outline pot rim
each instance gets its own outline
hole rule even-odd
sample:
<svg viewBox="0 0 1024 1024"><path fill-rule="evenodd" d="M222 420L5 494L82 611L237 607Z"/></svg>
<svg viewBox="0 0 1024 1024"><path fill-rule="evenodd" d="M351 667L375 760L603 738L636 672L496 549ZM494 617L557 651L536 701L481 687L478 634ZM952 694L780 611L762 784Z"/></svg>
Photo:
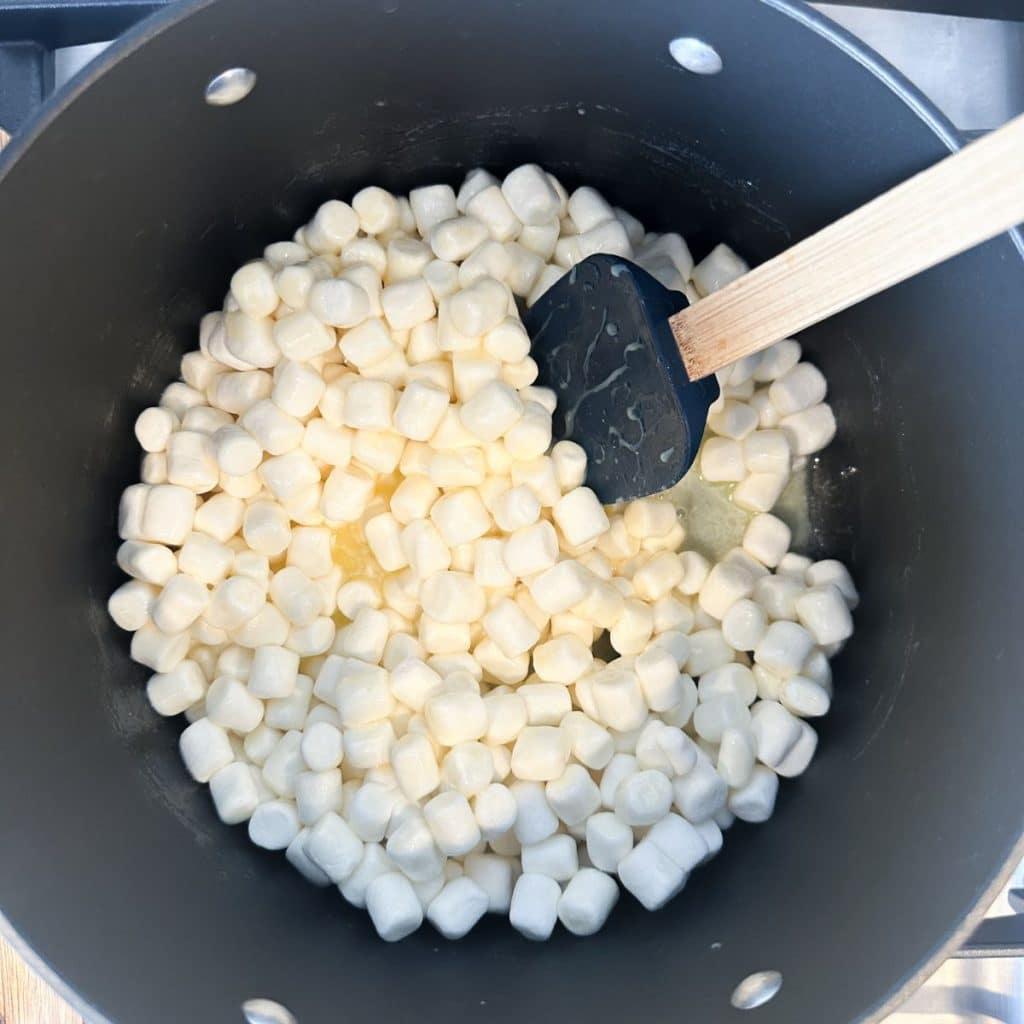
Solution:
<svg viewBox="0 0 1024 1024"><path fill-rule="evenodd" d="M0 186L37 138L97 80L122 59L198 11L215 4L220 0L179 0L135 24L52 95L46 99L0 153ZM940 140L952 153L963 147L967 141L948 118L904 74L850 32L801 0L756 0L825 39L887 86ZM1021 836L963 921L882 1003L862 1015L860 1024L876 1024L903 1004L975 929L1024 856L1024 835ZM66 983L54 967L19 934L0 909L0 936L12 947L25 963L90 1024L114 1024ZM1016 228L1006 232L1024 264L1024 230Z"/></svg>

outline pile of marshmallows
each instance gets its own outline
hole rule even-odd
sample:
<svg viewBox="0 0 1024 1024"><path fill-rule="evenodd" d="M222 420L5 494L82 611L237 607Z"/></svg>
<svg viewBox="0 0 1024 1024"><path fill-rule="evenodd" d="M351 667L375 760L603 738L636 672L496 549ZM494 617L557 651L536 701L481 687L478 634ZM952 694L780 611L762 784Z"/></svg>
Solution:
<svg viewBox="0 0 1024 1024"><path fill-rule="evenodd" d="M851 634L856 592L843 565L790 553L790 529L770 512L796 459L825 445L835 429L821 377L791 340L726 370L699 466L708 480L737 482L733 500L754 513L741 543L715 564L690 549L672 504L652 498L605 510L585 484L586 454L572 441L551 442L555 393L539 385L516 300L533 301L577 261L597 251L635 257L665 283L698 298L745 269L724 246L695 267L680 235L653 235L590 188L567 192L539 167L527 164L500 181L474 170L456 194L447 184L416 189L405 199L375 186L321 207L308 225L236 272L222 310L203 318L199 349L182 358L181 375L137 421L143 481L126 489L120 507L118 564L131 578L109 599L111 617L132 635L131 656L153 671L146 691L157 713L187 717L179 748L193 778L207 784L222 821L247 824L253 843L285 854L307 878L366 908L383 939L400 940L427 919L448 939L464 936L485 912L502 913L528 939L547 939L558 920L573 934L589 935L604 925L622 886L652 911L681 890L691 870L717 852L733 818L762 823L773 811L779 778L801 774L815 752L816 732L804 719L826 713L832 691L828 659Z"/></svg>

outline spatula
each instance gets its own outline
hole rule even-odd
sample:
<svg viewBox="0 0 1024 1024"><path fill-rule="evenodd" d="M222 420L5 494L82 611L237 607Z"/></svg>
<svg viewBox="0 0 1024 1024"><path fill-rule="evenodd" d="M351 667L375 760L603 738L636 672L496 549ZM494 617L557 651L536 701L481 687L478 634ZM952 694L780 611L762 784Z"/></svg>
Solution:
<svg viewBox="0 0 1024 1024"><path fill-rule="evenodd" d="M589 454L587 483L606 504L660 492L676 483L694 461L710 407L719 394L715 372L1024 221L1024 115L870 202L693 305L679 292L666 289L645 271L619 256L595 255L579 263L536 302L525 318L542 382L558 394L553 436L577 441Z"/></svg>

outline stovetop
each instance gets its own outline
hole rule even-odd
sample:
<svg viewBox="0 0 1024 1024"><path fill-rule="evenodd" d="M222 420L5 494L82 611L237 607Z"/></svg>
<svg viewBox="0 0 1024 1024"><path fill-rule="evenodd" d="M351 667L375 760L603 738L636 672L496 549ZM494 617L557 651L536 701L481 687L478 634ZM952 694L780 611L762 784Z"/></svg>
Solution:
<svg viewBox="0 0 1024 1024"><path fill-rule="evenodd" d="M1024 111L1024 0L847 0L843 3L812 4L879 52L909 78L969 137L988 131ZM33 106L77 72L122 31L169 0L0 0L0 145L21 126ZM972 937L975 944L949 960L898 1011L887 1018L885 1024L1024 1024L1024 916L1015 922L1011 916L1024 910L1024 863L989 911L981 930Z"/></svg>

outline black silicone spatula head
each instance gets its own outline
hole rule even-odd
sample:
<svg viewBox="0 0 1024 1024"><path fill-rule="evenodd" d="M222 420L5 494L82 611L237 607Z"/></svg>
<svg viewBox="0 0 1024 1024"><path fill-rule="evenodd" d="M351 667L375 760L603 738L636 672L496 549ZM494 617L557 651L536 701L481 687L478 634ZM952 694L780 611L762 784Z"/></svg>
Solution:
<svg viewBox="0 0 1024 1024"><path fill-rule="evenodd" d="M553 421L553 437L578 442L588 454L587 483L604 503L610 504L663 491L678 482L694 460L705 426L708 409L720 392L714 376L690 382L667 319L688 305L684 294L666 289L639 267L617 256L595 255L578 264L540 298L526 314L525 323L533 343L531 353L540 368L539 383L555 389L559 400Z"/></svg>

